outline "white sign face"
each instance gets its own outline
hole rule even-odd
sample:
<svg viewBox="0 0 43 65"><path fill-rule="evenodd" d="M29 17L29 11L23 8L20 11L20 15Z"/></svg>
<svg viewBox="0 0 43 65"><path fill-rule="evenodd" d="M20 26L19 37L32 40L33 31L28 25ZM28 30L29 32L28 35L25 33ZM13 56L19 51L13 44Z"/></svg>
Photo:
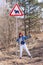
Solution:
<svg viewBox="0 0 43 65"><path fill-rule="evenodd" d="M43 1L43 0L38 0L39 3L42 3Z"/></svg>
<svg viewBox="0 0 43 65"><path fill-rule="evenodd" d="M18 8L17 6L16 6L12 13L13 16L13 14L18 15L18 14L21 15L21 13Z"/></svg>

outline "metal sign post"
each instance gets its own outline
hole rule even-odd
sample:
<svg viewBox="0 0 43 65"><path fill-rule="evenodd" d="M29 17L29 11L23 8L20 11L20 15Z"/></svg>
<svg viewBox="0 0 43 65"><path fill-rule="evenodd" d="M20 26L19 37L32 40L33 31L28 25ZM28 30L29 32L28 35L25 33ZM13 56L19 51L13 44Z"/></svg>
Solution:
<svg viewBox="0 0 43 65"><path fill-rule="evenodd" d="M18 37L18 26L17 17L16 20L16 37Z"/></svg>
<svg viewBox="0 0 43 65"><path fill-rule="evenodd" d="M16 40L18 36L18 26L17 17L16 19ZM18 47L16 43L16 47L18 50ZM16 51L16 57L17 55L17 50Z"/></svg>

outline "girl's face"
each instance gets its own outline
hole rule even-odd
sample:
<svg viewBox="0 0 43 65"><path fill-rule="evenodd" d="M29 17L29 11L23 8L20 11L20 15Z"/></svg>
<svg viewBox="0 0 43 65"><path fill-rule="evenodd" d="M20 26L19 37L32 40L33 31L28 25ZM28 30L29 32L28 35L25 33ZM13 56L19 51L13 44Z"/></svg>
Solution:
<svg viewBox="0 0 43 65"><path fill-rule="evenodd" d="M20 34L20 37L22 37L22 34Z"/></svg>

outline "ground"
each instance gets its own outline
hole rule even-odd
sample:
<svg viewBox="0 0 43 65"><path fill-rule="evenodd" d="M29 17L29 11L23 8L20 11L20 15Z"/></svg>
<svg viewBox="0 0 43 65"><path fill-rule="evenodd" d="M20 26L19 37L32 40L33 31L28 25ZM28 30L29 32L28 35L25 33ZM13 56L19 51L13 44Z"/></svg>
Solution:
<svg viewBox="0 0 43 65"><path fill-rule="evenodd" d="M43 65L43 33L38 33L40 34L36 34L36 35L38 39L35 39L35 41L31 42L30 41L28 45L27 43L27 46L29 49L31 53L33 58L29 58L26 52L23 53L23 55L22 59L19 59L19 48L17 47L15 47L15 45L11 43L10 48L9 46L8 50L5 49L1 47L1 44L0 47L0 65ZM17 54L16 55L16 53L17 53Z"/></svg>

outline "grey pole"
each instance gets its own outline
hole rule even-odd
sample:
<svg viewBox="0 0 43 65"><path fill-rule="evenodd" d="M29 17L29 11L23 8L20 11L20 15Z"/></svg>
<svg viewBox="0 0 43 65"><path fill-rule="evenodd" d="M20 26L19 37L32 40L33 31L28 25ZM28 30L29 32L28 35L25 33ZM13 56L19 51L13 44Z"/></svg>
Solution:
<svg viewBox="0 0 43 65"><path fill-rule="evenodd" d="M16 19L16 40L18 36L18 26L17 17ZM16 44L16 56L17 56L17 49L18 51L17 42ZM17 57L16 57L16 58L17 58Z"/></svg>

